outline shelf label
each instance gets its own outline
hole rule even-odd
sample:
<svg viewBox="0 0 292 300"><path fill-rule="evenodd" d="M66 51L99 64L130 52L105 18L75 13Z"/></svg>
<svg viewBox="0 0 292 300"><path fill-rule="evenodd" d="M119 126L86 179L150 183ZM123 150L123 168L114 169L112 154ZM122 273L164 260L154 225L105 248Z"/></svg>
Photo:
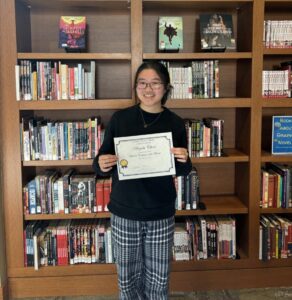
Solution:
<svg viewBox="0 0 292 300"><path fill-rule="evenodd" d="M273 116L272 133L272 154L292 154L292 116Z"/></svg>

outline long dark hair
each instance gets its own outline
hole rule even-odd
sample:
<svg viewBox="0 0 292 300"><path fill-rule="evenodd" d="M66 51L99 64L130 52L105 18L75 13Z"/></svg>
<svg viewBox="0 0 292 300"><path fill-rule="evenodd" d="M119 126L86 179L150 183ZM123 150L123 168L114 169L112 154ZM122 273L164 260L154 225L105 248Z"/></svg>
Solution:
<svg viewBox="0 0 292 300"><path fill-rule="evenodd" d="M136 72L135 79L135 88L136 86L138 77L141 72L146 69L151 69L155 71L158 75L161 81L163 82L165 90L164 97L163 95L161 102L163 106L166 102L168 98L171 91L172 87L170 83L170 78L169 73L167 69L162 63L155 61L147 61L142 63L139 67ZM135 89L135 94L137 98L136 88Z"/></svg>

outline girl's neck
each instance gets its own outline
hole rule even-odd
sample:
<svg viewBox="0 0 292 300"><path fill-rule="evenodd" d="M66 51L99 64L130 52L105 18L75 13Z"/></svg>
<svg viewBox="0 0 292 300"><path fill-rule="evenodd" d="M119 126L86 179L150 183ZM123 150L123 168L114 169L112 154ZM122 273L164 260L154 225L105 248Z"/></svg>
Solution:
<svg viewBox="0 0 292 300"><path fill-rule="evenodd" d="M162 108L161 104L154 106L146 106L142 104L144 103L140 103L139 105L142 110L150 113L159 113L163 111L163 106Z"/></svg>

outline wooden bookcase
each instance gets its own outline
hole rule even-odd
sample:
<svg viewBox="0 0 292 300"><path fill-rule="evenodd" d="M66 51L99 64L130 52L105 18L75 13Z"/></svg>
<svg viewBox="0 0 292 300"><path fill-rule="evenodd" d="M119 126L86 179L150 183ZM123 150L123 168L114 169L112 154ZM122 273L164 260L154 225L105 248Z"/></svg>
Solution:
<svg viewBox="0 0 292 300"><path fill-rule="evenodd" d="M171 291L189 291L199 289L243 288L292 285L292 259L275 260L264 262L258 260L259 228L259 218L262 213L292 213L292 209L260 209L260 168L264 162L281 162L292 163L292 156L272 156L267 148L271 133L264 120L276 113L292 115L292 99L264 100L261 95L263 69L268 69L279 62L292 59L292 49L267 50L263 48L262 41L264 19L292 19L292 0L262 0L190 0L186 1L172 0L139 0L125 1L75 0L71 1L55 0L48 1L30 0L0 0L1 50L1 124L4 182L3 186L7 259L8 287L11 298L81 295L103 295L117 293L117 278L114 264L81 265L42 268L38 271L24 267L23 230L25 221L38 219L89 218L108 218L110 214L66 215L23 215L22 188L29 178L48 167L64 170L72 166L82 171L91 171L91 161L41 161L21 162L19 124L21 116L42 116L53 119L80 119L100 114L105 125L114 111L135 104L132 86L134 73L143 59L169 60L178 64L197 59L220 59L220 99L196 100L169 100L167 106L185 118L200 118L211 116L224 119L224 146L227 155L223 157L203 158L192 158L200 174L202 198L208 208L203 211L181 211L177 213L178 218L188 215L234 214L237 222L237 249L240 259L178 262L172 264ZM96 60L96 100L68 101L16 101L14 67L18 59L77 61ZM198 17L200 13L218 11L232 14L237 45L237 52L215 53L200 53L199 28ZM85 15L89 26L88 49L87 53L66 53L58 47L58 23L61 15ZM157 53L157 26L158 16L182 16L184 21L184 50L179 53Z"/></svg>

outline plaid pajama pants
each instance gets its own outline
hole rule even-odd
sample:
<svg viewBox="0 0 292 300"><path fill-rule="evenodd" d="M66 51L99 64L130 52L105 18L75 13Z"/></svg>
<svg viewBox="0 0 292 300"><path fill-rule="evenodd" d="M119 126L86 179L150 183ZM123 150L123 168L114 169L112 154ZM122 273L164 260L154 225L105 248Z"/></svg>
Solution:
<svg viewBox="0 0 292 300"><path fill-rule="evenodd" d="M174 228L174 217L155 221L137 221L125 219L112 214L111 221L114 255L116 262L118 274L118 280L121 300L132 300L136 299L145 300L168 300L168 287L170 267L170 263L172 251Z"/></svg>

